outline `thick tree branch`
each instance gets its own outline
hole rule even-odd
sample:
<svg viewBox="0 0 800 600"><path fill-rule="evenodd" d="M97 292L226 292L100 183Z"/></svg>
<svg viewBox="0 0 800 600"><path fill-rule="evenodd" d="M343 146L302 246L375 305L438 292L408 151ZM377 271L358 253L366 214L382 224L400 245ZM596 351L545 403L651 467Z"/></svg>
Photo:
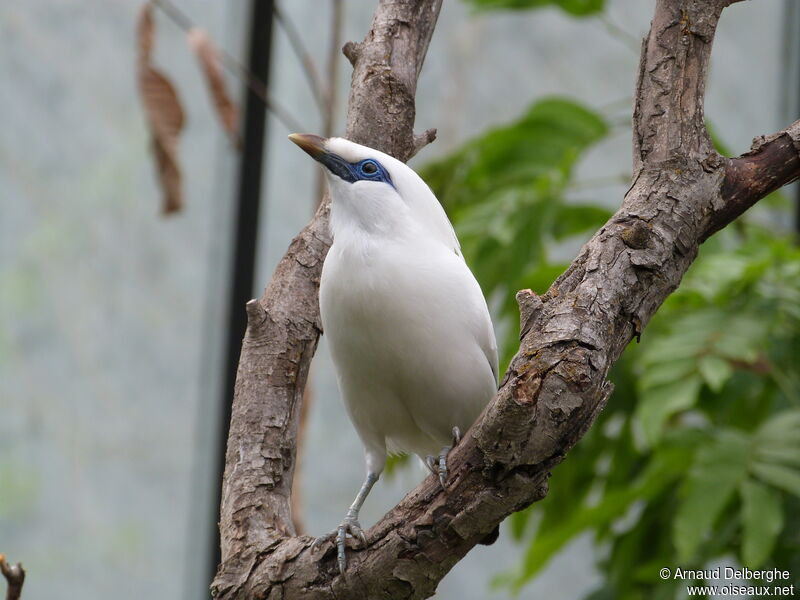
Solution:
<svg viewBox="0 0 800 600"><path fill-rule="evenodd" d="M731 159L727 162L725 177L722 184L722 204L716 207L704 239L727 225L768 194L797 179L800 174L800 120L796 122L786 129L770 136L762 136L754 140L750 151L737 158Z"/></svg>
<svg viewBox="0 0 800 600"><path fill-rule="evenodd" d="M658 0L650 32L643 42L637 86L634 116L634 179L644 164L656 164L675 157L701 158L714 152L704 124L704 100L706 75L715 31L722 9L729 4L730 0L710 0L678 3L674 0Z"/></svg>
<svg viewBox="0 0 800 600"><path fill-rule="evenodd" d="M393 155L405 161L422 147L413 134L415 115L415 97L417 82L441 6L441 0L424 2L416 0L402 2L383 0L376 11L370 30L363 42L359 44L349 42L342 50L354 66L350 92L347 122L347 138ZM432 140L432 136L426 131L427 139Z"/></svg>
<svg viewBox="0 0 800 600"><path fill-rule="evenodd" d="M250 327L243 351L228 452L223 507L223 563L216 584L216 596L322 599L347 598L425 598L431 596L442 577L503 518L546 495L549 471L584 434L612 394L607 371L679 283L704 239L770 190L800 174L796 124L739 159L727 160L714 153L703 123L703 99L706 73L717 21L728 0L659 0L651 30L644 44L634 114L634 180L618 212L586 243L571 266L542 297L525 290L520 293L522 342L495 398L450 456L450 487L443 493L434 477L427 478L367 533L367 548L351 550L346 575L339 575L332 546L312 555L309 537L293 537L285 509L292 464L292 421L319 330L315 289L328 240L316 226L325 221L327 206L294 242L262 299L250 305ZM377 11L395 15L387 22L377 17L364 43L346 45L345 52L355 66L347 133L351 138L407 158L413 150L413 89L434 20L415 21L392 12L414 9L438 11L436 2L383 2Z"/></svg>
<svg viewBox="0 0 800 600"><path fill-rule="evenodd" d="M326 198L307 227L294 239L261 298L247 303L248 321L236 381L222 492L220 532L222 561L211 589L216 597L241 597L252 584L252 570L264 560L281 571L280 557L287 556L286 536L295 534L289 509L296 450L296 439L302 394L321 330L317 294L322 263L330 244L328 229L329 203ZM382 0L376 9L371 29L362 44L348 44L346 52L354 66L349 104L346 136L383 150L406 161L415 149L413 127L415 114L414 95L418 78L441 5L441 0L410 0L403 2Z"/></svg>

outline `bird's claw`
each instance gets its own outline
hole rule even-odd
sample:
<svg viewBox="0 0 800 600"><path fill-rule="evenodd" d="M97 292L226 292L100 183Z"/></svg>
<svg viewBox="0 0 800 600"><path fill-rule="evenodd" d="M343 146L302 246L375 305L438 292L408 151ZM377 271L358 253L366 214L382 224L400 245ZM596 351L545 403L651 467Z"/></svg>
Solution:
<svg viewBox="0 0 800 600"><path fill-rule="evenodd" d="M452 430L453 442L452 447L456 446L460 443L461 439L461 434L460 429L456 426L454 426Z"/></svg>
<svg viewBox="0 0 800 600"><path fill-rule="evenodd" d="M357 519L347 516L334 531L319 537L315 540L311 547L312 551L318 551L323 544L335 541L337 552L337 560L340 573L344 574L347 566L346 557L346 540L348 534L360 541L362 546L366 546L367 542L365 534Z"/></svg>
<svg viewBox="0 0 800 600"><path fill-rule="evenodd" d="M446 461L448 447L445 447L440 455L436 457L432 455L428 455L425 459L425 463L427 467L433 475L437 475L442 489L446 489L446 482L448 471Z"/></svg>
<svg viewBox="0 0 800 600"><path fill-rule="evenodd" d="M428 468L434 475L438 475L440 484L443 490L446 489L446 482L448 473L447 462L447 457L449 453L461 440L461 433L458 427L453 427L452 431L453 439L452 445L444 447L438 457L438 458L431 455L427 456L425 462Z"/></svg>

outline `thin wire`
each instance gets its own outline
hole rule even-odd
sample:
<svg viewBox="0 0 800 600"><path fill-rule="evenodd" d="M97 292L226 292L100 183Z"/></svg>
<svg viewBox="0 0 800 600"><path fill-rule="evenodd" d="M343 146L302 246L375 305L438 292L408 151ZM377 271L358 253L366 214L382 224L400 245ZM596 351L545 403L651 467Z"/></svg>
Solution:
<svg viewBox="0 0 800 600"><path fill-rule="evenodd" d="M641 51L641 40L614 22L604 12L600 18L608 33L613 37L618 40L631 50L637 57Z"/></svg>
<svg viewBox="0 0 800 600"><path fill-rule="evenodd" d="M624 109L627 111L632 111L633 100L631 96L627 96L606 103L600 106L596 107L597 111L604 114L609 117L618 110Z"/></svg>
<svg viewBox="0 0 800 600"><path fill-rule="evenodd" d="M268 92L267 86L246 67L224 49L219 49L221 61L225 67L245 83L248 87L264 104L269 112L290 131L297 132L306 130L287 110L271 98ZM158 8L181 29L188 32L195 27L192 20L180 9L169 0L150 0Z"/></svg>
<svg viewBox="0 0 800 600"><path fill-rule="evenodd" d="M291 20L276 4L274 7L274 14L278 23L284 31L295 54L301 63L313 97L321 113L325 112L326 107L324 87L311 55L305 47L301 36Z"/></svg>
<svg viewBox="0 0 800 600"><path fill-rule="evenodd" d="M325 90L325 104L323 114L323 129L322 136L331 137L334 132L334 124L336 113L336 104L338 92L338 65L341 58L341 45L343 18L343 0L331 0L331 15L330 42L328 50L327 73L327 84ZM316 199L315 210L323 200L325 190L324 173L318 169L315 195Z"/></svg>
<svg viewBox="0 0 800 600"><path fill-rule="evenodd" d="M343 0L332 0L332 19L328 57L327 70L328 82L326 90L326 97L323 133L325 137L331 137L333 133L338 87L338 65L341 59L343 12Z"/></svg>
<svg viewBox="0 0 800 600"><path fill-rule="evenodd" d="M572 192L577 192L589 189L612 187L628 185L630 182L630 175L622 173L621 174L604 177L589 178L573 182L565 187L565 191Z"/></svg>
<svg viewBox="0 0 800 600"><path fill-rule="evenodd" d="M167 0L153 0L153 3L159 8L172 20L181 28L186 31L187 31L193 27L193 23L187 15L176 6Z"/></svg>
<svg viewBox="0 0 800 600"><path fill-rule="evenodd" d="M221 55L222 62L227 68L235 73L246 82L250 90L260 98L267 108L289 131L294 132L304 131L307 129L284 108L272 99L269 95L266 85L233 57L227 53L223 51Z"/></svg>

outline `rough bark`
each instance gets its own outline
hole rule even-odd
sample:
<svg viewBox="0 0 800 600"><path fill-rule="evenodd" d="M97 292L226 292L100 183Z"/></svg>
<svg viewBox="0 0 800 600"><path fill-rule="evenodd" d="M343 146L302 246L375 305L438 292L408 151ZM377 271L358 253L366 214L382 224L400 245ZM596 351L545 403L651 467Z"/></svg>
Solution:
<svg viewBox="0 0 800 600"><path fill-rule="evenodd" d="M496 396L450 457L450 487L443 493L434 477L427 478L367 532L367 547L350 549L347 574L339 575L332 545L317 555L310 552L311 537L293 537L287 511L297 405L319 331L316 298L319 270L328 241L324 233L327 204L294 242L262 299L249 304L250 325L242 354L224 485L222 533L223 560L214 590L216 597L303 598L425 598L432 595L444 574L505 517L546 495L549 472L584 434L611 395L612 385L605 379L612 364L680 282L704 239L730 222L761 197L800 175L800 121L776 135L757 140L749 153L733 160L719 156L712 148L703 121L704 84L717 20L729 0L659 0L649 35L643 43L634 115L634 178L619 210L584 246L573 263L542 297L524 289L517 296L521 310L521 344ZM413 152L413 89L434 21L419 16L438 11L437 2L382 2L365 43L344 48L355 68L350 99L349 137L406 158ZM418 21L395 14L390 21L380 20L380 11L413 11Z"/></svg>
<svg viewBox="0 0 800 600"><path fill-rule="evenodd" d="M0 572L6 580L7 584L6 596L6 600L19 600L21 595L26 573L21 563L9 564L6 560L4 555L0 553Z"/></svg>
<svg viewBox="0 0 800 600"><path fill-rule="evenodd" d="M317 293L322 264L330 244L328 231L329 201L324 199L311 222L295 237L261 298L247 304L248 326L243 342L235 388L222 491L220 531L222 561L211 589L216 598L251 597L252 570L266 561L281 571L281 557L292 555L294 544L284 544L295 533L290 512L291 489L296 455L296 438L303 391L321 330ZM386 151L406 161L422 146L413 133L416 84L441 5L441 0L380 1L369 33L361 44L349 43L344 50L354 67L348 111L347 137Z"/></svg>

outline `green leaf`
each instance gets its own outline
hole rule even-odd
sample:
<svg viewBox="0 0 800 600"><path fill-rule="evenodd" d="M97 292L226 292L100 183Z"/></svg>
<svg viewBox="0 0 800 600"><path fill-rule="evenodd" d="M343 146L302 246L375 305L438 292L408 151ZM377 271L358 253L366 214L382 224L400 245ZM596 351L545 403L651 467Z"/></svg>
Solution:
<svg viewBox="0 0 800 600"><path fill-rule="evenodd" d="M686 283L686 288L699 291L709 301L729 294L731 286L742 280L745 273L752 262L752 257L747 257L734 254L717 254L700 261L693 270L690 278Z"/></svg>
<svg viewBox="0 0 800 600"><path fill-rule="evenodd" d="M590 230L593 231L605 223L612 215L612 211L598 206L583 204L568 204L561 207L558 211L558 217L555 221L554 226L550 231L555 239L561 239Z"/></svg>
<svg viewBox="0 0 800 600"><path fill-rule="evenodd" d="M521 280L522 288L528 288L540 295L545 293L556 279L560 275L567 269L568 265L564 264L552 264L544 262L539 262L535 267L526 273Z"/></svg>
<svg viewBox="0 0 800 600"><path fill-rule="evenodd" d="M601 12L604 7L604 0L464 0L469 4L478 9L483 10L491 10L510 9L515 10L534 9L549 6L556 6L568 13L577 16L588 16Z"/></svg>
<svg viewBox="0 0 800 600"><path fill-rule="evenodd" d="M758 462L754 462L751 466L752 472L761 480L775 487L800 497L800 471L789 467L777 464Z"/></svg>
<svg viewBox="0 0 800 600"><path fill-rule="evenodd" d="M612 584L606 583L583 598L585 600L618 600L619 596Z"/></svg>
<svg viewBox="0 0 800 600"><path fill-rule="evenodd" d="M544 531L540 530L527 550L523 564L523 569L513 587L518 589L544 567L556 553L577 535L586 529L600 525L613 523L623 518L634 502L638 500L646 500L655 496L664 489L672 485L683 469L686 462L682 448L668 448L656 454L636 480L623 487L607 490L603 495L599 503L593 506L583 506L556 526L551 525Z"/></svg>
<svg viewBox="0 0 800 600"><path fill-rule="evenodd" d="M509 524L509 528L512 538L516 541L522 540L524 534L533 512L533 506L532 506L512 514L508 520Z"/></svg>
<svg viewBox="0 0 800 600"><path fill-rule="evenodd" d="M694 357L661 362L657 363L652 366L645 369L638 381L639 388L644 391L657 386L671 383L684 378L695 371L696 363Z"/></svg>
<svg viewBox="0 0 800 600"><path fill-rule="evenodd" d="M747 473L747 463L750 446L750 439L741 432L729 429L722 431L709 443L698 449L684 488L684 496L673 521L673 541L677 552L678 562L687 563L693 558L699 546L710 532L717 518Z"/></svg>
<svg viewBox="0 0 800 600"><path fill-rule="evenodd" d="M410 456L406 454L392 454L387 457L384 473L387 478L391 478L398 470L408 464Z"/></svg>
<svg viewBox="0 0 800 600"><path fill-rule="evenodd" d="M800 446L765 446L756 448L756 458L759 462L768 463L784 463L788 466L792 466L800 468Z"/></svg>
<svg viewBox="0 0 800 600"><path fill-rule="evenodd" d="M730 365L728 361L713 355L704 355L700 360L698 364L698 368L703 378L708 385L715 393L719 392L727 381L732 375L734 370Z"/></svg>
<svg viewBox="0 0 800 600"><path fill-rule="evenodd" d="M646 390L636 409L636 418L640 424L648 443L653 444L659 440L664 423L672 416L695 405L701 385L701 381L698 375L693 375L675 381Z"/></svg>
<svg viewBox="0 0 800 600"><path fill-rule="evenodd" d="M690 358L694 361L695 357L703 351L707 343L707 339L711 332L711 324L707 322L696 327L690 326L673 331L656 339L647 340L639 360L645 365L654 365L680 359Z"/></svg>
<svg viewBox="0 0 800 600"><path fill-rule="evenodd" d="M637 498L637 492L633 489L622 489L605 495L601 503L595 507L584 508L568 520L543 534L537 534L527 551L523 563L523 569L515 586L518 590L522 583L530 579L540 572L563 547L583 530L594 525L605 522L624 515L628 507Z"/></svg>
<svg viewBox="0 0 800 600"><path fill-rule="evenodd" d="M720 331L713 344L713 349L720 355L735 360L741 360L747 362L756 362L760 351L764 346L764 342L766 331L763 321L752 315L742 314L728 319L725 325Z"/></svg>
<svg viewBox="0 0 800 600"><path fill-rule="evenodd" d="M796 409L792 409L779 412L772 416L759 427L756 433L756 439L759 445L772 445L776 444L781 446L790 444L800 442L800 410Z"/></svg>
<svg viewBox="0 0 800 600"><path fill-rule="evenodd" d="M755 433L754 439L756 460L760 463L777 463L792 467L800 467L800 410L790 409L778 413L772 416L759 427Z"/></svg>
<svg viewBox="0 0 800 600"><path fill-rule="evenodd" d="M673 316L668 334L659 339L657 343L649 344L641 359L645 363L653 363L680 358L684 358L710 352L721 357L753 363L759 357L759 352L764 346L766 331L763 319L751 314L732 314L714 306L698 310L690 311L680 316Z"/></svg>
<svg viewBox="0 0 800 600"><path fill-rule="evenodd" d="M538 101L517 121L507 126L496 128L468 142L460 149L447 157L426 166L421 173L441 201L451 212L457 223L460 207L496 203L489 196L509 187L522 187L536 199L562 189L568 180L572 167L587 148L607 135L609 127L600 115L578 103L565 98L552 97Z"/></svg>
<svg viewBox="0 0 800 600"><path fill-rule="evenodd" d="M421 173L450 215L459 237L464 255L487 297L501 298L496 322L508 332L500 341L501 364L506 364L518 348L517 332L518 310L514 297L515 290L529 287L542 293L564 269L547 258L553 241L572 242L572 237L597 228L609 218L609 211L601 207L566 203L565 196L574 166L588 148L608 134L608 125L600 115L576 102L563 98L546 98L535 103L515 123L494 129L469 141L449 156L425 167Z"/></svg>
<svg viewBox="0 0 800 600"><path fill-rule="evenodd" d="M744 480L740 487L740 494L742 502L741 520L743 529L741 554L742 564L747 567L753 569L757 568L763 564L772 552L778 535L782 529L784 520L783 509L780 495L773 489L753 480Z"/></svg>

